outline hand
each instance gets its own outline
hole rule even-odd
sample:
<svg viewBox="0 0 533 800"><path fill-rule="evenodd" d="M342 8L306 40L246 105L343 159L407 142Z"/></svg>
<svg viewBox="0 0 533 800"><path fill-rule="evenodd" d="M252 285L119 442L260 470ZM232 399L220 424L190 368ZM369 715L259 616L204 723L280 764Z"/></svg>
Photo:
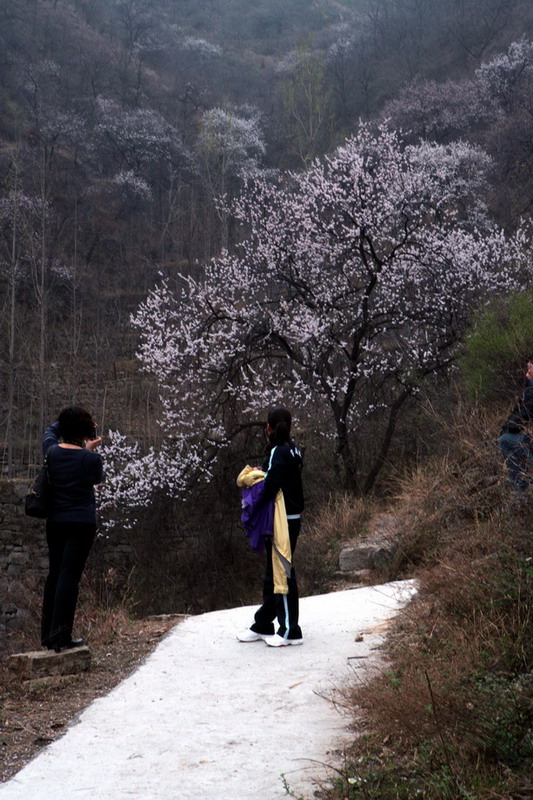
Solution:
<svg viewBox="0 0 533 800"><path fill-rule="evenodd" d="M102 437L96 437L98 438L86 440L85 447L88 450L93 451L100 445L102 441Z"/></svg>
<svg viewBox="0 0 533 800"><path fill-rule="evenodd" d="M533 362L529 361L528 364L526 374L526 379L532 379L533 377Z"/></svg>

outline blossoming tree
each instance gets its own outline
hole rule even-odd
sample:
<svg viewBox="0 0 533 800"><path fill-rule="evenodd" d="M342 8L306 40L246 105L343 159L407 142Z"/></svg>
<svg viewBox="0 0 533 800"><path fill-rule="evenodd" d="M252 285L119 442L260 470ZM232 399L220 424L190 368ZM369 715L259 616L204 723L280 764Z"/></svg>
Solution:
<svg viewBox="0 0 533 800"><path fill-rule="evenodd" d="M523 234L509 238L492 226L480 199L489 158L481 151L465 144L403 146L398 134L381 129L375 133L365 126L333 154L302 173L285 176L274 182L258 177L250 182L233 209L244 236L235 254L226 252L205 266L200 279L181 276L178 290L165 280L150 293L133 320L140 333L139 359L158 382L162 408L163 451L145 458L143 472L147 492L151 481L180 493L200 474L208 475L216 452L230 441L240 422L264 418L266 407L281 400L291 404L309 427L318 419L321 432L331 434L347 488L369 491L386 457L400 411L427 377L449 366L473 305L488 293L507 290L517 284L523 249ZM362 475L360 440L371 430L373 459Z"/></svg>
<svg viewBox="0 0 533 800"><path fill-rule="evenodd" d="M489 126L504 130L504 139L510 136L512 127L518 128L526 144L531 136L521 130L527 122L531 131L533 67L533 42L523 38L509 45L508 51L482 63L472 78L458 81L437 82L433 80L415 79L402 90L398 97L386 104L383 115L391 128L402 128L414 136L441 142L468 135L477 129L483 131L486 141ZM525 144L524 152L530 152L530 146Z"/></svg>

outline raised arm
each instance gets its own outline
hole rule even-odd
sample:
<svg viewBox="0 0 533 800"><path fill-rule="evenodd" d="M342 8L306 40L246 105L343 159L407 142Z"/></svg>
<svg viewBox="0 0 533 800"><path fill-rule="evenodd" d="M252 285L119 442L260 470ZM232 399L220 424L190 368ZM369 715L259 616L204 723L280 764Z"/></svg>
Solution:
<svg viewBox="0 0 533 800"><path fill-rule="evenodd" d="M50 448L54 445L59 443L59 423L56 421L48 426L45 431L43 435L42 443L43 455L46 456Z"/></svg>

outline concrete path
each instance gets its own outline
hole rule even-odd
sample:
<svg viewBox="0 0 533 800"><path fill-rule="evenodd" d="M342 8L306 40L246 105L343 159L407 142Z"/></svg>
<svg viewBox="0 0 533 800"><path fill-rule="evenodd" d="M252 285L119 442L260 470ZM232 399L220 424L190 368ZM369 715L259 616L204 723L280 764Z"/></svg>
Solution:
<svg viewBox="0 0 533 800"><path fill-rule="evenodd" d="M348 738L348 721L332 701L338 689L377 662L382 633L370 631L392 616L415 593L413 582L402 582L301 599L301 621L306 642L300 647L269 648L264 642L239 643L234 634L251 623L254 608L243 607L191 617L176 626L141 667L105 697L94 701L67 731L8 782L0 786L0 800L258 800L286 800L285 781L297 797L313 797L313 780L326 774L319 763L334 762L333 750ZM355 638L366 630L362 643Z"/></svg>

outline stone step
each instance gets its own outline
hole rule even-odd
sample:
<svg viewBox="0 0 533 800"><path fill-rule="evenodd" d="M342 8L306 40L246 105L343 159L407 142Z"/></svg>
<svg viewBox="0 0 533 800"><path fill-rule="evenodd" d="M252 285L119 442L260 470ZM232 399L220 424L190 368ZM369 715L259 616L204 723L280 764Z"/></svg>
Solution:
<svg viewBox="0 0 533 800"><path fill-rule="evenodd" d="M89 670L91 662L91 651L87 645L75 648L64 650L57 653L53 651L33 651L25 653L14 654L9 657L8 665L22 680L59 675L74 674Z"/></svg>

